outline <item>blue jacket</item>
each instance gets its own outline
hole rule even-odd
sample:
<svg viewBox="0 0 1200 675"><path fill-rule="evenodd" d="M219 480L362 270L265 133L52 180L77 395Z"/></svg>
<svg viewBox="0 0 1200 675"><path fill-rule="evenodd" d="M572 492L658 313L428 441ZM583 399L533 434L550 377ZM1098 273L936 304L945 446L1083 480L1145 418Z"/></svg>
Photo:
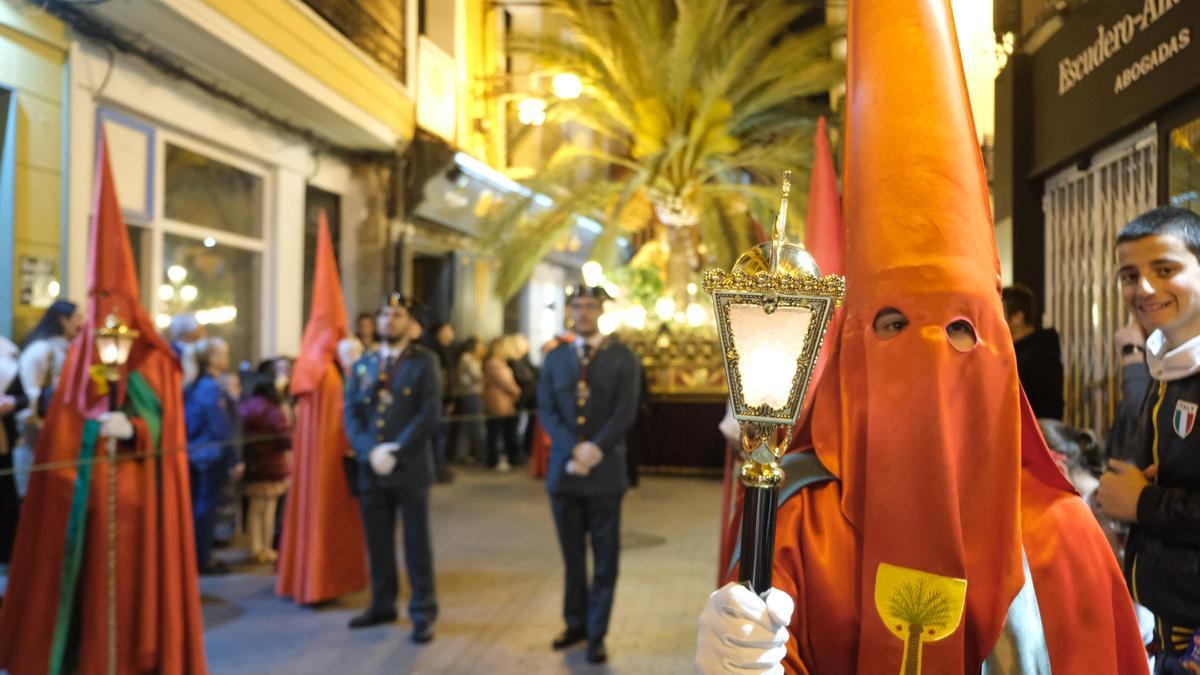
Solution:
<svg viewBox="0 0 1200 675"><path fill-rule="evenodd" d="M397 487L407 489L427 488L433 481L432 435L440 419L441 395L436 357L428 349L414 344L396 366L389 386L380 383L379 374L383 364L377 351L366 354L356 362L346 382L344 415L346 434L358 460L360 484L365 491L377 487ZM401 449L396 453L397 463L392 472L385 476L376 476L369 464L369 454L374 447L385 442L397 443Z"/></svg>
<svg viewBox="0 0 1200 675"><path fill-rule="evenodd" d="M539 421L551 439L551 451L546 482L547 491L553 494L588 496L619 494L627 488L625 437L635 422L640 392L640 365L636 356L624 345L609 337L594 354L587 370L587 381L590 394L582 411L577 404L580 364L574 345L566 342L547 354L537 389ZM565 468L575 446L582 441L593 441L605 453L602 461L586 476L567 475Z"/></svg>
<svg viewBox="0 0 1200 675"><path fill-rule="evenodd" d="M234 411L233 405L214 378L206 374L201 376L184 390L184 400L189 462L198 468L216 470L231 468L235 462L232 440L234 431L230 417Z"/></svg>

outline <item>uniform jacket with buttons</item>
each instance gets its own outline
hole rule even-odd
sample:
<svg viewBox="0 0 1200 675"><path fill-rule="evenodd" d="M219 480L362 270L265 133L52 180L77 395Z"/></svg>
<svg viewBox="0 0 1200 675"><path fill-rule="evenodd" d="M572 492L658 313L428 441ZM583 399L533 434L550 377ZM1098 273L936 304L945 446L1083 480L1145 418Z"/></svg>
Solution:
<svg viewBox="0 0 1200 675"><path fill-rule="evenodd" d="M394 366L389 386L380 382L379 373L385 366L378 350L367 354L356 362L346 382L344 416L347 435L358 462L360 484L364 490L387 487L421 489L429 487L433 480L432 434L440 420L441 396L435 355L421 345L411 345ZM397 461L392 473L384 476L376 475L369 465L369 454L375 446L388 442L395 443L401 447L395 454Z"/></svg>
<svg viewBox="0 0 1200 675"><path fill-rule="evenodd" d="M624 345L610 337L604 341L591 357L586 376L590 393L583 408L578 407L578 384L581 372L580 360L572 343L561 344L547 355L537 389L539 421L551 439L551 449L546 480L546 490L552 494L587 496L621 494L627 487L625 436L635 422L639 399L640 365L636 356ZM586 476L567 475L565 468L575 446L582 441L590 441L598 445L604 454L602 461Z"/></svg>

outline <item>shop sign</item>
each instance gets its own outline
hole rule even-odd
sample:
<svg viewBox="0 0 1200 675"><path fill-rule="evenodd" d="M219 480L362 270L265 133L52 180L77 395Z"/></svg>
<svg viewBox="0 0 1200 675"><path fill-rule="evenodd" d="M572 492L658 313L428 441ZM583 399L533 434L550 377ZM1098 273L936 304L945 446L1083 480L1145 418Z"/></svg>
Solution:
<svg viewBox="0 0 1200 675"><path fill-rule="evenodd" d="M49 307L58 297L60 290L60 286L56 274L57 263L54 259L30 256L20 256L20 304L37 308Z"/></svg>
<svg viewBox="0 0 1200 675"><path fill-rule="evenodd" d="M1177 97L1200 86L1200 0L1093 0L1063 18L1065 24L1031 57L1033 89L1034 163L1038 173L1069 159L1111 135L1140 122Z"/></svg>

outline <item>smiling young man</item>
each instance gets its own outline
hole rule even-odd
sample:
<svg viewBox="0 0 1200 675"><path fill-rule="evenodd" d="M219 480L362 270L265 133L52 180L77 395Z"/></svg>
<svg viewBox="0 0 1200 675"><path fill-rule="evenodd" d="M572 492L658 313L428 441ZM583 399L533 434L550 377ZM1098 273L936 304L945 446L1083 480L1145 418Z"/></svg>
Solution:
<svg viewBox="0 0 1200 675"><path fill-rule="evenodd" d="M1116 449L1121 455L1135 458L1135 464L1112 460L1109 471L1101 479L1097 498L1107 515L1134 523L1126 548L1125 572L1133 598L1156 615L1155 640L1160 655L1155 672L1169 674L1189 672L1179 662L1182 652L1200 631L1200 462L1195 461L1200 448L1200 432L1194 429L1200 402L1200 216L1181 208L1163 207L1139 216L1122 230L1117 239L1118 278L1125 305L1139 324L1151 333L1146 340L1146 361L1153 379L1131 447Z"/></svg>

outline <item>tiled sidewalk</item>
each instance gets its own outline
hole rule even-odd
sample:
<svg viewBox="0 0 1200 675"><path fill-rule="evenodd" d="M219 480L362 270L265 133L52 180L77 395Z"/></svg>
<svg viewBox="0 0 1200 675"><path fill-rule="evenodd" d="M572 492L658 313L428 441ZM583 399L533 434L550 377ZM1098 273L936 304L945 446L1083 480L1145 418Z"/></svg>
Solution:
<svg viewBox="0 0 1200 675"><path fill-rule="evenodd" d="M648 674L692 672L696 620L714 581L720 484L714 480L650 477L628 493L624 504L623 547L617 594L608 641L610 664L600 667L586 664L581 646L561 654L548 646L561 627L562 570L547 499L541 484L522 470L504 475L462 470L454 485L434 487L432 509L440 615L435 642L421 648L408 641L408 622L351 632L345 624L366 602L366 593L360 593L318 610L301 608L272 596L273 578L265 567L241 567L236 575L202 579L207 656L212 673L493 673L497 674L608 673Z"/></svg>

